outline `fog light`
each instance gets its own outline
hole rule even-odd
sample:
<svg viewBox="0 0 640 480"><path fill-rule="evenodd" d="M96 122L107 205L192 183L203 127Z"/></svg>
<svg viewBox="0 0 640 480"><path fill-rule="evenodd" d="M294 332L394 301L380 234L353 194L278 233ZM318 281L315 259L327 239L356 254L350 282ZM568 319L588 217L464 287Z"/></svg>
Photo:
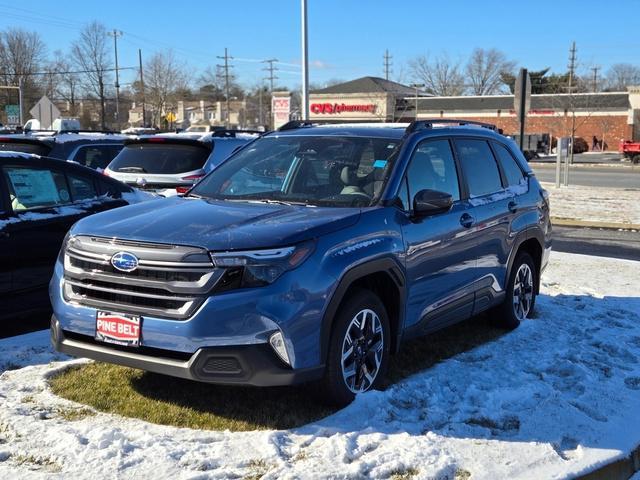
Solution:
<svg viewBox="0 0 640 480"><path fill-rule="evenodd" d="M279 331L269 337L269 342L272 347L277 354L286 364L291 365L287 351L282 333Z"/></svg>

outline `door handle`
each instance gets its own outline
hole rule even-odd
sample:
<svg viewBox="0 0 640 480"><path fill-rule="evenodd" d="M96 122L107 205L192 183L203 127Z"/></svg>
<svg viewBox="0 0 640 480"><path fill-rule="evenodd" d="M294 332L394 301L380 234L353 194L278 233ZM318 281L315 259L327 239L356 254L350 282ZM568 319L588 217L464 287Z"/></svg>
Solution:
<svg viewBox="0 0 640 480"><path fill-rule="evenodd" d="M471 215L467 213L464 213L460 218L460 223L463 227L468 228L470 228L475 222L475 218Z"/></svg>
<svg viewBox="0 0 640 480"><path fill-rule="evenodd" d="M510 201L508 204L508 208L511 213L515 213L517 211L518 207L518 206L517 202L513 201Z"/></svg>

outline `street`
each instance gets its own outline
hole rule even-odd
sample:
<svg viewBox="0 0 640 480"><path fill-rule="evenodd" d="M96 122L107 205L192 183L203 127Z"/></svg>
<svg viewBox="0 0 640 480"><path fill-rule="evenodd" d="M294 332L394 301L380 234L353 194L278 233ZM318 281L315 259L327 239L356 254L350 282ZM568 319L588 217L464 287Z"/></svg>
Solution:
<svg viewBox="0 0 640 480"><path fill-rule="evenodd" d="M639 201L640 199L640 166L630 167L628 163L623 166L586 166L582 164L574 165L570 167L569 176L569 184L574 185L595 186L617 188L635 188L639 190ZM555 164L545 164L535 163L532 167L538 179L543 182L555 183L556 169Z"/></svg>
<svg viewBox="0 0 640 480"><path fill-rule="evenodd" d="M553 226L553 250L563 252L616 258L640 261L640 232L623 230L599 229Z"/></svg>

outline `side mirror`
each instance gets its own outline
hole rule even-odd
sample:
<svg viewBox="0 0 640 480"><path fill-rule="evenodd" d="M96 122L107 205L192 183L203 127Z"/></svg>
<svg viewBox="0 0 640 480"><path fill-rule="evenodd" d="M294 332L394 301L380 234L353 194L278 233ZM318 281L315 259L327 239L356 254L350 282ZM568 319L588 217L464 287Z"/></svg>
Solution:
<svg viewBox="0 0 640 480"><path fill-rule="evenodd" d="M453 198L450 194L435 190L425 189L418 192L415 196L413 202L413 211L415 216L426 216L445 212L449 211L453 203Z"/></svg>

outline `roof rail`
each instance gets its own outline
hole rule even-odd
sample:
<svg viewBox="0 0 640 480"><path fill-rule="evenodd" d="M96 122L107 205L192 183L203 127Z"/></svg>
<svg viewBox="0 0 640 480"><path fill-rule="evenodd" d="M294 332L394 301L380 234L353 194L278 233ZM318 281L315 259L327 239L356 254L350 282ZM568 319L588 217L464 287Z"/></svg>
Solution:
<svg viewBox="0 0 640 480"><path fill-rule="evenodd" d="M65 134L72 134L89 133L112 134L120 134L120 132L118 132L110 130L94 130L76 129L72 129L70 130L66 130L54 131L54 135Z"/></svg>
<svg viewBox="0 0 640 480"><path fill-rule="evenodd" d="M414 121L407 127L405 131L407 134L424 129L431 129L434 125L441 124L451 124L461 126L471 125L489 129L502 134L501 130L496 127L496 125L477 121L453 119L445 119L440 118L436 119L432 119L418 120Z"/></svg>
<svg viewBox="0 0 640 480"><path fill-rule="evenodd" d="M267 132L255 130L228 129L224 129L222 130L215 130L211 132L206 132L212 134L211 137L230 137L232 138L237 136L237 134L253 134L262 135Z"/></svg>
<svg viewBox="0 0 640 480"><path fill-rule="evenodd" d="M280 127L279 126L278 131L284 131L313 126L314 124L311 122L307 120L294 120L286 123Z"/></svg>

